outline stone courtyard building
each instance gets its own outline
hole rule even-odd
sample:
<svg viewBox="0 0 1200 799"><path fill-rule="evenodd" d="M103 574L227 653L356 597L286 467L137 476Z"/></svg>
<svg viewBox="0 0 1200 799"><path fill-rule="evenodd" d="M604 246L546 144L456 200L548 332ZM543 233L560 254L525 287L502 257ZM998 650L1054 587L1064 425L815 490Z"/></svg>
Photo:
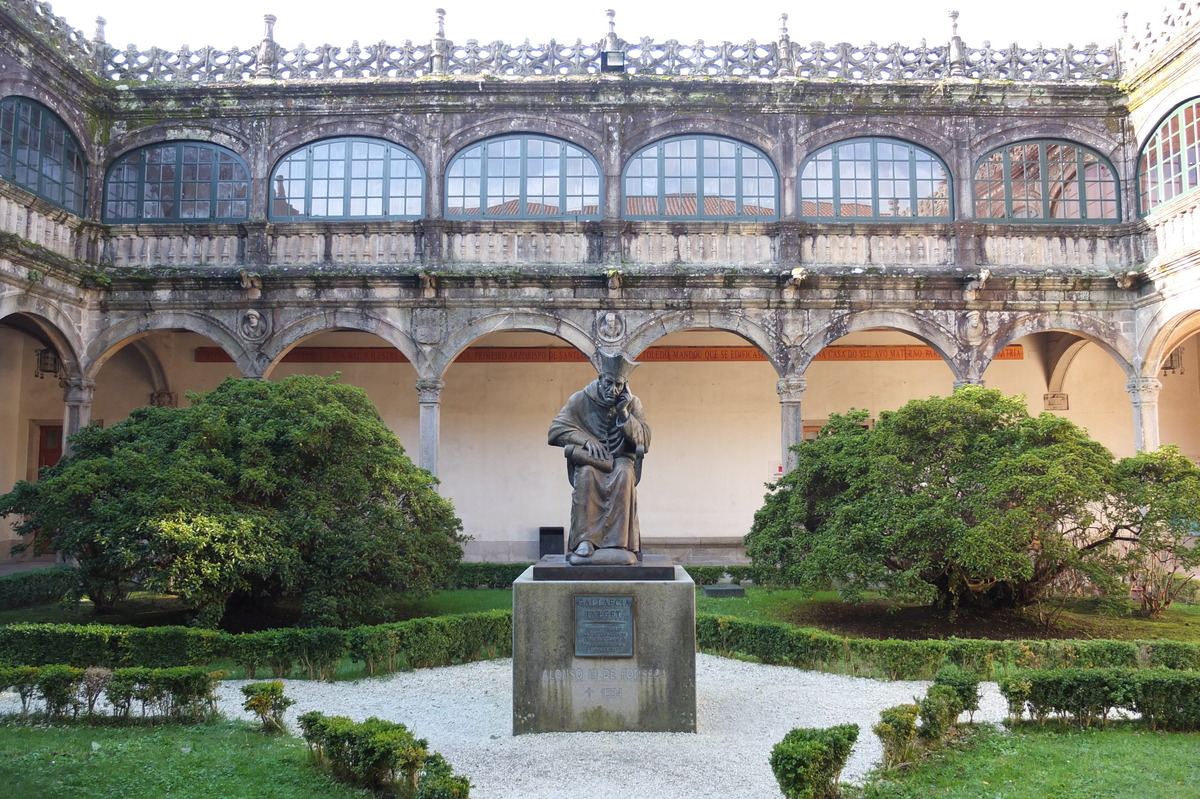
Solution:
<svg viewBox="0 0 1200 799"><path fill-rule="evenodd" d="M1111 46L1040 48L970 46L951 28L947 41L911 47L792 42L785 20L771 42L714 45L622 40L614 28L594 43L507 46L448 40L440 12L429 41L309 49L276 43L270 16L261 42L248 50L121 51L105 43L102 20L90 38L33 0L0 0L0 491L61 456L65 438L87 422L114 423L142 404L174 405L232 375L272 379L295 373L334 374L365 389L418 464L435 473L464 521L472 560L534 560L542 529L566 526L570 499L560 450L546 446L546 426L567 397L595 374L588 361L604 348L644 362L631 380L655 431L640 498L644 548L695 562L734 560L766 483L786 467L790 445L813 433L830 414L861 406L873 414L964 384L985 384L1076 421L1120 456L1170 443L1200 459L1200 3L1190 0ZM0 530L0 559L7 558L12 531Z"/></svg>

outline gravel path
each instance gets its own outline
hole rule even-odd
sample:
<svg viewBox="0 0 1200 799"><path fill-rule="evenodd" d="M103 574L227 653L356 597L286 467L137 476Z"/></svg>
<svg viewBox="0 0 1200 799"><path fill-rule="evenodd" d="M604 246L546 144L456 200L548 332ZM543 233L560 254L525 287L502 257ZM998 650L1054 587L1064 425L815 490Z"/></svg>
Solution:
<svg viewBox="0 0 1200 799"><path fill-rule="evenodd" d="M698 733L553 733L514 737L511 733L511 660L505 659L395 674L386 678L332 684L287 680L285 693L296 700L286 719L294 731L296 715L313 709L360 720L372 716L402 722L473 781L472 799L593 799L598 796L631 799L768 798L781 796L768 764L770 750L790 729L853 722L860 725L860 735L842 779L857 782L882 759L882 746L870 730L881 709L910 701L926 692L929 682L871 680L769 666L697 654ZM984 698L975 720L999 721L1005 717L1005 704L994 683L983 683ZM242 681L227 681L220 689L221 709L228 717L249 717L240 710Z"/></svg>

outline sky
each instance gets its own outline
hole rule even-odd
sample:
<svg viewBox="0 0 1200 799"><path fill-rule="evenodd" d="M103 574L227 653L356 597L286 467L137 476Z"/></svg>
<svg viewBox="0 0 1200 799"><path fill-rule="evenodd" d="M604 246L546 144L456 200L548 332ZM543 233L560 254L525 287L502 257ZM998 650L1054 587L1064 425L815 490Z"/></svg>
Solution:
<svg viewBox="0 0 1200 799"><path fill-rule="evenodd" d="M600 40L607 31L606 9L616 7L616 33L629 42L642 39L719 42L771 41L778 36L780 13L788 13L790 37L795 42L917 44L921 38L938 43L950 38L949 8L959 10L959 32L968 46L979 46L987 39L995 46L1016 42L1022 45L1112 44L1121 34L1121 12L1128 9L1130 34L1141 34L1150 16L1161 17L1161 0L1089 0L1085 4L1058 0L947 0L935 4L918 0L854 0L853 4L798 2L794 0L648 0L623 7L614 0L509 0L433 0L427 3L362 1L341 3L328 0L174 0L52 0L53 11L91 38L97 14L106 18L106 41L122 49L132 43L143 49L154 46L175 50L182 45L251 48L262 38L265 13L276 14L275 40L283 46L377 42L429 41L435 29L435 8L446 8L446 37L459 44L471 39L518 44L528 38L532 44Z"/></svg>

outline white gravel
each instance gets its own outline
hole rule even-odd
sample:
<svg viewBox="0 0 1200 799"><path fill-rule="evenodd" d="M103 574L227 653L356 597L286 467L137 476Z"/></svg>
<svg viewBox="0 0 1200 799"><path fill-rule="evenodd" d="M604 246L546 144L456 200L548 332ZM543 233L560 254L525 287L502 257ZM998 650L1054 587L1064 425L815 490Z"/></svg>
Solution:
<svg viewBox="0 0 1200 799"><path fill-rule="evenodd" d="M403 723L445 756L456 770L472 778L472 799L593 799L598 796L631 799L768 798L781 796L767 760L772 747L793 727L821 727L850 722L860 725L860 736L841 779L856 782L881 761L882 747L870 729L878 720L879 710L922 697L930 683L919 681L885 681L832 675L697 654L698 733L559 733L512 736L511 659L506 659L402 673L375 679L331 684L289 680L284 693L296 700L286 719L294 731L296 715L313 709L358 720L373 716ZM1006 714L1005 703L994 683L982 683L983 699L975 721L1001 721ZM227 681L220 689L221 710L229 717L244 717L239 681Z"/></svg>

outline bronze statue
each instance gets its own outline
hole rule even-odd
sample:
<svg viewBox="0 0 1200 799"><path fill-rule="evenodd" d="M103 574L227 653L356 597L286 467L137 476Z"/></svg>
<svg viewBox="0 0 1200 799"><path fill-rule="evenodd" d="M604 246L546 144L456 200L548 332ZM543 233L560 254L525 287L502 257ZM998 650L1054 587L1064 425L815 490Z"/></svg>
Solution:
<svg viewBox="0 0 1200 799"><path fill-rule="evenodd" d="M640 532L637 515L636 485L640 478L641 460L649 445L650 431L643 414L642 403L628 390L628 376L637 365L621 354L600 352L598 378L571 396L549 427L549 445L564 447L569 478L573 489L571 520L567 560L574 565L632 565L637 563L640 550Z"/></svg>

